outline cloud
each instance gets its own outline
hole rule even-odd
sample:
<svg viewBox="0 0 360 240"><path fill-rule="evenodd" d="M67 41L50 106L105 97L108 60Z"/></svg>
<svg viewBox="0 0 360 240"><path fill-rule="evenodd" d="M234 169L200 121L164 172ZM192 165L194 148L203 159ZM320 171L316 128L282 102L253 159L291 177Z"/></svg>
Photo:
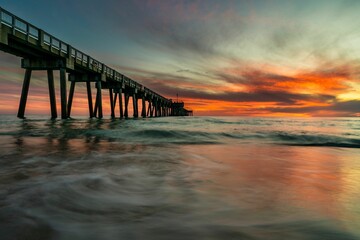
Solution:
<svg viewBox="0 0 360 240"><path fill-rule="evenodd" d="M240 41L240 37L246 26L244 19L235 9L233 2L201 1L177 1L173 0L165 1L149 1L138 0L134 1L123 1L120 3L117 1L108 1L101 5L95 10L89 7L90 14L104 23L103 26L104 30L122 38L125 38L141 47L155 51L160 51L170 53L173 58L179 56L190 56L198 58L209 57L231 56L230 52L224 52L223 47L230 44L235 40ZM113 14L108 14L100 15L104 12L108 12Z"/></svg>
<svg viewBox="0 0 360 240"><path fill-rule="evenodd" d="M328 108L330 109L330 110L338 112L358 113L360 113L360 100L351 100L353 101L337 102Z"/></svg>
<svg viewBox="0 0 360 240"><path fill-rule="evenodd" d="M268 107L262 108L262 111L269 113L267 114L276 113L298 114L301 113L316 116L322 115L325 116L357 116L360 112L360 100L353 100L355 101L338 102L334 102L330 104L321 106L291 106L283 107L279 106L275 107Z"/></svg>
<svg viewBox="0 0 360 240"><path fill-rule="evenodd" d="M333 95L345 92L349 89L348 82L359 80L358 73L360 66L356 63L340 63L337 65L320 66L313 70L299 69L295 71L284 68L280 65L265 65L261 67L257 67L242 65L237 66L237 65L215 70L213 71L213 75L220 80L234 85L235 86L241 86L249 91L257 91L262 90L266 91L270 90L275 91L285 91L295 93L303 93L319 95L325 92Z"/></svg>
<svg viewBox="0 0 360 240"><path fill-rule="evenodd" d="M210 93L206 88L202 90L194 86L191 88L188 87L184 88L179 84L175 85L167 84L166 80L161 81L157 80L156 81L148 80L146 85L150 88L162 93L166 96L176 96L177 93L182 96L187 98L198 99L217 100L241 103L246 102L256 102L260 103L269 102L275 102L281 104L295 104L299 101L320 102L324 102L331 101L335 100L335 96L324 94L300 94L292 93L285 91L272 91L262 90L249 92L233 91L222 92L222 91Z"/></svg>
<svg viewBox="0 0 360 240"><path fill-rule="evenodd" d="M215 71L209 74L204 74L185 69L170 73L159 73L155 71L141 71L140 76L135 73L139 72L135 68L131 69L135 79L139 79L144 84L148 87L162 93L167 97L172 98L178 94L181 99L186 99L188 104L195 110L199 109L202 114L214 114L217 110L219 114L231 114L230 106L238 110L231 113L246 114L258 114L262 115L271 114L303 114L325 116L355 116L359 111L359 105L357 100L346 102L339 102L336 95L340 92L347 92L349 87L345 83L354 76L355 67L351 65L349 66L338 66L293 73L293 75L281 74L276 73L276 67L264 67L260 69L250 67L234 68L227 72ZM247 87L242 90L238 90L210 84L212 81L195 82L188 78L177 74L187 73L202 78L214 77L222 81L224 86L229 83L235 86L239 85ZM307 93L302 93L299 89L307 89L308 83L314 90ZM214 104L218 105L217 109L214 113L210 109L214 109Z"/></svg>

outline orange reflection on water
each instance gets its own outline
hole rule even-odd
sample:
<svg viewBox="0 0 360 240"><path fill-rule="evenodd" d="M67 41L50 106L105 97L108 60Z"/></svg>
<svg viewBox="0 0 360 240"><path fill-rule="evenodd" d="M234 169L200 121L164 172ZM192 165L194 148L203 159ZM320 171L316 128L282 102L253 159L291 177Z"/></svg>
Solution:
<svg viewBox="0 0 360 240"><path fill-rule="evenodd" d="M241 145L231 145L185 146L185 152L191 153L187 164L201 167L198 171L194 171L193 178L205 180L212 184L205 184L200 187L201 191L208 192L221 196L229 202L242 208L247 207L255 211L270 211L276 209L276 212L280 212L285 216L297 209L302 209L304 216L309 216L314 219L334 219L339 220L345 225L343 217L345 212L351 213L354 209L344 208L343 195L348 187L350 175L344 174L343 170L347 164L342 154L344 150L333 148L269 145L248 143ZM206 171L200 170L205 167Z"/></svg>

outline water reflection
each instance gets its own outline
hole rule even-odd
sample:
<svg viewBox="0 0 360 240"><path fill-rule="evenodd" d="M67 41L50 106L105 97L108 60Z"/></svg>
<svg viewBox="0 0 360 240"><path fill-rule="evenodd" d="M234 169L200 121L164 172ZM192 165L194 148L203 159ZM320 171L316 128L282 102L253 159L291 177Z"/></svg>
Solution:
<svg viewBox="0 0 360 240"><path fill-rule="evenodd" d="M0 174L0 234L3 239L291 239L357 239L360 235L357 228L360 221L358 203L359 197L357 175L360 168L357 158L358 149L324 148L267 144L260 142L243 142L215 144L161 144L135 140L133 124L139 134L147 130L136 121L117 121L92 119L77 121L22 121L6 134L0 136L1 163ZM172 127L165 124L164 129Z"/></svg>
<svg viewBox="0 0 360 240"><path fill-rule="evenodd" d="M213 165L208 172L202 170L208 166L200 164L201 171L197 171L193 174L193 178L211 181L212 184L204 184L198 190L207 195L206 198L222 199L232 209L243 209L243 213L239 212L243 222L267 225L273 225L274 221L282 224L302 222L299 227L307 228L301 224L320 224L340 232L347 231L347 221L342 215L354 215L354 207L344 208L343 195L345 190L354 185L346 182L353 177L343 173L348 160L340 149L329 149L325 150L318 148L288 147L269 145L240 145L230 146L214 146L203 149L188 147L187 151L192 152L196 157L201 151L201 163L204 158L213 163L221 163L222 169ZM190 161L188 165L197 165L195 161ZM353 189L352 194L358 196L358 192ZM344 235L341 239L348 237Z"/></svg>
<svg viewBox="0 0 360 240"><path fill-rule="evenodd" d="M20 153L28 153L32 152L36 155L47 155L51 151L56 151L60 152L64 155L73 156L85 154L91 152L106 152L114 150L119 151L139 151L146 146L139 144L127 144L125 140L122 145L118 144L111 144L115 141L113 136L108 136L102 133L114 129L119 129L119 122L111 122L103 120L93 119L78 121L73 121L69 120L65 121L50 120L41 125L42 122L28 121L23 121L14 137L14 145L17 146L17 151Z"/></svg>

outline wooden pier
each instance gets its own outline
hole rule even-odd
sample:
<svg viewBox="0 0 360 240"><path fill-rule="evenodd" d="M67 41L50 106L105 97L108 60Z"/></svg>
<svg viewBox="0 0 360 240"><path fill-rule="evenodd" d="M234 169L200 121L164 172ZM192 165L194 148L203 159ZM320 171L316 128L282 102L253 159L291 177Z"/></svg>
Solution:
<svg viewBox="0 0 360 240"><path fill-rule="evenodd" d="M21 67L25 69L23 84L17 117L24 118L32 71L47 71L50 107L51 111L51 118L57 118L57 114L55 90L53 71L56 70L60 71L60 86L61 118L64 119L70 118L76 83L86 84L89 113L89 117L103 118L102 90L107 89L110 100L111 117L129 118L129 99L132 98L133 106L133 117L150 117L173 116L185 116L192 115L192 111L185 110L183 105L179 104L158 94L126 76L107 66L103 63L82 52L68 44L1 8L0 9L0 50L22 58ZM93 103L92 94L93 89L96 91L95 103ZM67 91L67 78L70 83L69 94ZM138 101L141 101L142 109L139 109Z"/></svg>

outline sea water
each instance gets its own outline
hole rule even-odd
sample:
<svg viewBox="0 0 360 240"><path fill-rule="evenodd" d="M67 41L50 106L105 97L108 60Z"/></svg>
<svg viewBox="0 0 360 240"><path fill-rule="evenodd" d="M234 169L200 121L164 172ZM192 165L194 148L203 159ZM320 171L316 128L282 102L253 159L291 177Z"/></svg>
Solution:
<svg viewBox="0 0 360 240"><path fill-rule="evenodd" d="M173 117L120 120L77 119L57 120L35 117L24 120L0 115L0 239L196 239L360 239L360 118L251 118L229 117Z"/></svg>

